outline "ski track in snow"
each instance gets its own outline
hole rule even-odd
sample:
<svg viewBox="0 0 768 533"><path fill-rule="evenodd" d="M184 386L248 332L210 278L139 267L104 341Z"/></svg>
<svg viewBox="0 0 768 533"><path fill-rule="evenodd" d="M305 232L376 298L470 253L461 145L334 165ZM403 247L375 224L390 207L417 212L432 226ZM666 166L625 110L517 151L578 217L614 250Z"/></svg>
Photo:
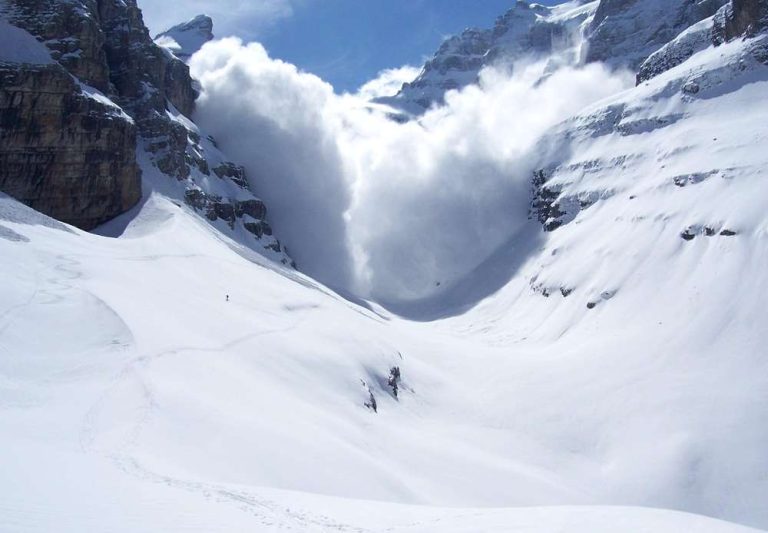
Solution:
<svg viewBox="0 0 768 533"><path fill-rule="evenodd" d="M295 328L300 322L296 322L287 327L251 333L225 343L216 347L202 348L190 346L186 347L179 347L148 355L140 356L131 360L119 373L114 379L110 387L89 411L84 421L80 440L83 451L92 451L95 437L98 432L95 421L98 412L109 397L112 391L126 380L136 378L142 389L144 404L142 411L142 415L134 425L129 437L124 444L127 447L135 443L139 436L143 426L147 423L155 404L152 388L148 378L144 376L142 371L147 369L152 363L164 357L189 353L223 353L232 348L259 337L289 331Z"/></svg>

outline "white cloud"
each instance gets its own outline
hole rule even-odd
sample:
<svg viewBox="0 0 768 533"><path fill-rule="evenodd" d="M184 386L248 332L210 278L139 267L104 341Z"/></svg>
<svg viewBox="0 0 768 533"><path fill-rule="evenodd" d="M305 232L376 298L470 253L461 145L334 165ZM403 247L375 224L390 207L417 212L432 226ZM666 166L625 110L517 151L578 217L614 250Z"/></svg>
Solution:
<svg viewBox="0 0 768 533"><path fill-rule="evenodd" d="M536 162L535 145L549 127L592 102L624 88L628 80L611 74L600 65L562 69L541 81L542 65L520 66L513 77L490 69L482 73L480 85L447 95L445 106L429 111L420 121L401 124L388 120L383 113L369 109L357 95L337 96L328 84L285 63L270 59L261 46L230 39L208 44L192 61L193 72L206 90L198 104L198 121L221 142L231 156L247 166L254 188L268 202L276 229L304 270L322 280L385 301L419 299L456 282L485 260L526 223L530 178ZM385 74L364 94L374 94L399 74Z"/></svg>

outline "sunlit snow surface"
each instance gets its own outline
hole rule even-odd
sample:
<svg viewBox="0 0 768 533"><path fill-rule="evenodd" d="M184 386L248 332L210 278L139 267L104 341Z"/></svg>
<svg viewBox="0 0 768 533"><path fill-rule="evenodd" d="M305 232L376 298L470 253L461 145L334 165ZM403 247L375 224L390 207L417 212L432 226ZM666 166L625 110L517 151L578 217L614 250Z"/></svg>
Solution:
<svg viewBox="0 0 768 533"><path fill-rule="evenodd" d="M269 266L216 235L209 226L161 197L153 197L122 239L109 239L37 224L46 220L2 198L2 227L23 239L1 238L3 310L0 316L1 435L0 531L267 531L273 528L300 531L540 531L613 531L622 524L631 531L739 531L737 527L694 516L647 510L594 508L464 509L473 506L621 503L685 505L680 497L697 484L694 462L708 458L707 444L686 419L717 415L707 403L744 404L743 375L731 391L725 383L705 394L706 380L720 378L702 365L691 365L689 377L673 391L644 381L678 379L686 358L665 354L593 354L585 338L581 349L558 355L558 348L538 354L536 347L490 347L472 336L454 335L437 325L415 325L352 305L298 275ZM393 364L402 366L404 380L399 402L386 393L382 379ZM742 445L754 444L734 413L731 434L721 436ZM378 415L366 409L361 378L370 384L378 398ZM445 509L358 501L368 499L463 508ZM659 485L669 484L668 500Z"/></svg>
<svg viewBox="0 0 768 533"><path fill-rule="evenodd" d="M647 507L673 509L768 528L768 355L767 198L765 153L768 79L764 68L737 61L741 42L703 53L646 86L604 102L560 126L548 161L565 194L596 200L556 232L509 244L466 283L400 318L372 304L344 299L298 273L275 265L229 240L193 213L157 192L151 196L119 239L86 234L46 219L3 196L0 200L0 531L164 531L663 532L735 532L749 529L705 517ZM403 380L396 400L385 383L393 365L401 369ZM610 161L591 174L581 162ZM680 88L694 79L700 88L694 96ZM379 412L364 407L371 390Z"/></svg>

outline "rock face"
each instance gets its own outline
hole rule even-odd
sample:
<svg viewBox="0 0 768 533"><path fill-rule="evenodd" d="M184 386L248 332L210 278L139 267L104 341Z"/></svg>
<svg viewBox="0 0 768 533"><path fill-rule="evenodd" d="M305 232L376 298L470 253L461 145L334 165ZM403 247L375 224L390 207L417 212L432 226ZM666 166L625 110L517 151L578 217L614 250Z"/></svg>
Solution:
<svg viewBox="0 0 768 533"><path fill-rule="evenodd" d="M108 89L109 71L103 51L103 36L94 20L83 20L81 24L73 24L75 12L67 8L59 9L52 3L29 1L5 6L0 18L0 163L0 189L42 212L85 229L90 229L131 208L141 198L141 173L136 161L136 128L133 120L98 90L73 76L77 74L90 83ZM7 18L24 22L29 31L8 23ZM72 23L75 31L66 39L63 27ZM45 39L45 47L30 32L37 32L38 39Z"/></svg>
<svg viewBox="0 0 768 533"><path fill-rule="evenodd" d="M684 62L695 54L711 45L714 37L712 17L702 21L690 27L660 49L652 54L643 62L638 71L637 78L638 85Z"/></svg>
<svg viewBox="0 0 768 533"><path fill-rule="evenodd" d="M213 31L213 22L211 18L205 15L199 15L191 20L173 27L166 31L159 34L155 37L155 43L166 49L185 62L207 42L214 38Z"/></svg>
<svg viewBox="0 0 768 533"><path fill-rule="evenodd" d="M43 69L30 69L25 61L3 63L0 93L3 109L2 145L0 151L2 160L3 190L54 217L88 230L128 209L140 199L140 171L135 159L137 135L153 139L173 139L179 136L177 125L165 115L168 101L182 113L191 114L196 96L186 65L161 50L150 39L135 0L7 0L4 16L10 24L31 34L45 45L56 64ZM157 150L159 162L172 174L183 176L188 173L185 156L186 144L163 141Z"/></svg>
<svg viewBox="0 0 768 533"><path fill-rule="evenodd" d="M90 229L131 208L141 197L141 175L135 159L136 130L132 121L117 110L91 97L81 89L69 74L59 65L32 66L22 69L0 66L0 189L37 210L78 227Z"/></svg>

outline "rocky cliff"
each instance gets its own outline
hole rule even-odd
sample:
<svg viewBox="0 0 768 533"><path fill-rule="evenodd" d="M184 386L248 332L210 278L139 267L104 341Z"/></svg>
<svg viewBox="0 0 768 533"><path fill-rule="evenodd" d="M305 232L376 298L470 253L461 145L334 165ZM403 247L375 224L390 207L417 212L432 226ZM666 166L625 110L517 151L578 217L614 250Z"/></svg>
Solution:
<svg viewBox="0 0 768 533"><path fill-rule="evenodd" d="M88 230L132 207L141 197L141 176L135 153L137 133L134 121L98 89L109 90L108 68L103 50L103 37L92 19L84 19L76 25L72 18L78 16L70 9L57 9L52 3L20 2L1 3L0 72L0 189L48 215ZM66 39L63 25L72 25L72 33Z"/></svg>
<svg viewBox="0 0 768 533"><path fill-rule="evenodd" d="M0 185L0 189L37 210L63 221L85 229L90 229L131 208L141 197L141 174L135 157L136 129L131 119L84 89L59 65L37 65L19 69L0 63Z"/></svg>
<svg viewBox="0 0 768 533"><path fill-rule="evenodd" d="M742 36L752 36L768 28L768 0L733 0L715 21L715 36L716 44L725 41L729 41Z"/></svg>
<svg viewBox="0 0 768 533"><path fill-rule="evenodd" d="M250 192L243 168L231 162L216 148L215 141L200 131L191 120L197 93L187 65L170 51L156 44L149 34L135 0L0 0L0 22L3 32L0 49L0 190L55 218L88 230L130 209L141 198L142 172L163 175L170 182L159 185L145 176L144 186L160 188L184 201L212 221L223 221L222 229L237 230L248 245L288 264L289 260L270 230L263 204ZM197 17L197 23L213 28L207 17Z"/></svg>

